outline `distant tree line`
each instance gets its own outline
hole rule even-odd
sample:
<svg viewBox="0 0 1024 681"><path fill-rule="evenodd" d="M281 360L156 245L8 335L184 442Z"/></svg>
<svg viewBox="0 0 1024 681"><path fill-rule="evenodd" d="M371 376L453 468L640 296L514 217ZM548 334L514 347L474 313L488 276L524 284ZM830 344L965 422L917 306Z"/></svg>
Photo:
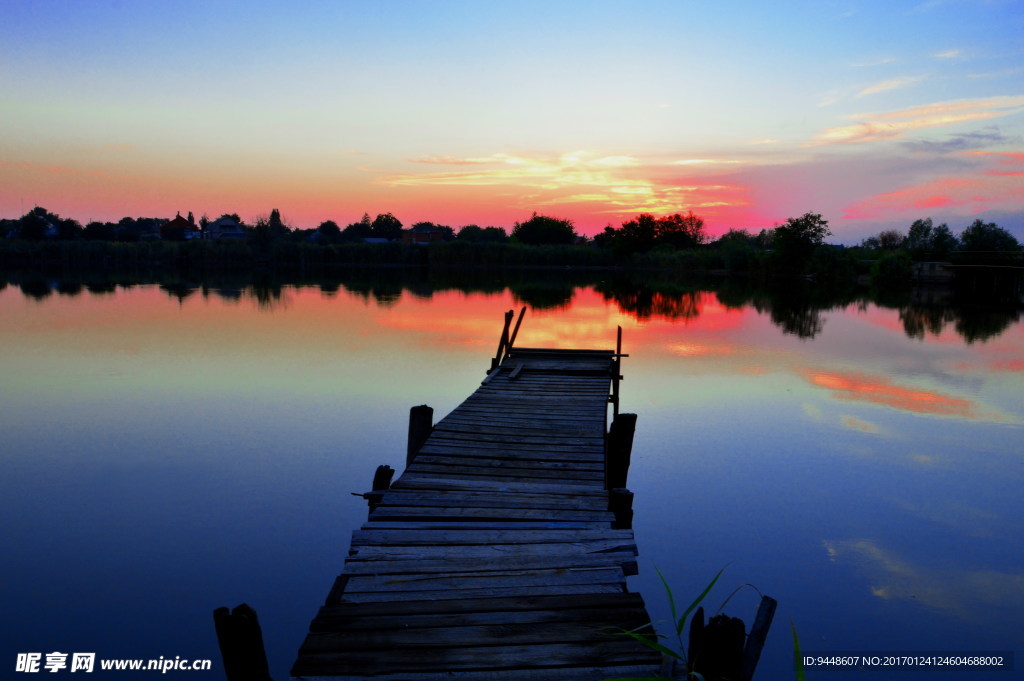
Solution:
<svg viewBox="0 0 1024 681"><path fill-rule="evenodd" d="M1021 252L1021 245L1009 232L995 224L976 220L957 235L945 224L935 225L930 217L914 221L906 234L890 229L863 240L859 246L845 247L825 243L831 232L827 219L811 211L756 233L734 229L714 240L707 236L704 219L692 212L660 216L644 213L621 223L620 227L609 226L590 240L579 234L571 220L533 213L528 219L514 224L510 232L496 226L465 225L457 229L432 222L417 222L407 229L393 213L382 213L371 219L369 214L343 228L331 219L311 229L293 229L276 208L246 224L237 213L225 214L213 221L204 215L196 222L191 214L173 219L126 217L117 222L90 222L84 226L72 219L63 218L37 206L20 218L0 221L0 239L17 242L92 242L192 241L214 235L213 227L226 223L236 228L234 234L266 262L278 256L323 262L376 262L456 264L483 266L493 263L546 264L610 264L667 270L740 272L767 277L812 276L839 280L867 274L893 279L909 277L911 262L955 257L968 260ZM423 241L451 245L425 256L395 248L402 241ZM571 248L587 247L596 254L585 257L575 251L536 251L534 256L507 250L522 247ZM293 246L349 247L357 245L367 253L348 250L319 254L315 251L297 251Z"/></svg>

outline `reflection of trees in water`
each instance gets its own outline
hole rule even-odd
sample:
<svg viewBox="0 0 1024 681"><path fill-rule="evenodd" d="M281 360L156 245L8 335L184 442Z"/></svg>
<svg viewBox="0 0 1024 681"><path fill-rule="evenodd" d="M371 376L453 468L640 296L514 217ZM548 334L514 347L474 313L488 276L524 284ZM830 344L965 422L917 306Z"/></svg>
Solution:
<svg viewBox="0 0 1024 681"><path fill-rule="evenodd" d="M283 309L288 307L290 301L287 297L283 295L283 289L281 283L261 281L257 283L253 283L247 290L249 296L255 300L260 311L270 312L279 309Z"/></svg>
<svg viewBox="0 0 1024 681"><path fill-rule="evenodd" d="M707 290L695 290L667 284L663 287L655 285L648 285L625 281L602 282L595 287L606 300L615 302L622 311L632 314L641 322L656 317L674 321L679 320L687 321L699 317Z"/></svg>
<svg viewBox="0 0 1024 681"><path fill-rule="evenodd" d="M927 333L938 337L951 323L956 333L968 343L983 342L1001 335L1012 325L1020 321L1021 305L1021 278L1019 273L986 270L979 268L974 271L962 271L953 286L925 287L911 291L908 301L903 301L899 306L900 319L908 336L922 340Z"/></svg>
<svg viewBox="0 0 1024 681"><path fill-rule="evenodd" d="M773 324L779 327L784 333L797 336L802 339L811 339L821 333L824 327L824 320L821 314L822 310L816 307L807 299L786 296L779 298L754 300L753 305L760 313L768 313Z"/></svg>
<svg viewBox="0 0 1024 681"><path fill-rule="evenodd" d="M372 300L380 307L388 308L396 304L402 295L403 287L399 284L381 282L374 284L363 281L344 283L345 288L351 293L368 302Z"/></svg>
<svg viewBox="0 0 1024 681"><path fill-rule="evenodd" d="M406 292L424 300L449 290L497 295L509 291L515 300L536 309L558 309L571 305L577 289L591 287L619 309L641 321L657 318L674 321L697 319L712 293L726 308L739 309L750 306L767 317L785 333L812 339L823 331L826 311L854 306L866 311L872 305L896 311L905 333L912 338L935 337L950 327L968 343L983 342L996 337L1021 320L1020 282L997 280L989 273L963 280L954 287L889 288L876 290L829 286L805 282L779 282L768 286L751 279L734 278L693 281L647 276L612 275L606 271L439 269L412 267L339 271L330 276L301 281L287 280L271 271L256 278L245 272L212 274L171 270L156 278L135 273L100 271L70 272L60 268L18 270L0 278L0 290L9 284L18 287L27 298L43 301L56 291L71 297L85 290L94 295L112 294L119 287L158 283L165 293L182 300L200 289L204 297L212 294L225 301L236 302L251 296L261 311L271 311L289 305L287 288L316 287L330 297L342 288L380 307L394 306Z"/></svg>
<svg viewBox="0 0 1024 681"><path fill-rule="evenodd" d="M999 336L1012 325L1020 321L1020 310L1010 306L997 306L976 304L962 304L951 307L930 306L911 304L899 308L899 317L905 332L911 338L924 339L925 335L939 336L951 324L958 335L968 343L983 342Z"/></svg>
<svg viewBox="0 0 1024 681"><path fill-rule="evenodd" d="M223 287L209 288L204 286L202 290L204 298L212 294L227 302L235 303L241 300L244 290L243 288L235 288Z"/></svg>
<svg viewBox="0 0 1024 681"><path fill-rule="evenodd" d="M91 294L99 296L113 294L116 290L116 284L111 281L97 280L87 280L82 283L88 292Z"/></svg>
<svg viewBox="0 0 1024 681"><path fill-rule="evenodd" d="M922 340L927 332L935 336L940 335L946 324L955 318L953 311L943 308L932 308L919 305L911 305L900 308L899 313L899 318L908 337Z"/></svg>
<svg viewBox="0 0 1024 681"><path fill-rule="evenodd" d="M537 310L566 309L570 305L576 290L571 286L552 285L540 283L538 284L523 284L510 287L513 297L516 301Z"/></svg>
<svg viewBox="0 0 1024 681"><path fill-rule="evenodd" d="M955 328L957 332L967 343L982 342L992 339L1002 334L1013 324L1020 321L1019 310L998 310L974 308L967 308L961 312L955 323Z"/></svg>
<svg viewBox="0 0 1024 681"><path fill-rule="evenodd" d="M49 282L44 279L38 278L24 279L19 284L19 288L25 296L37 300L42 300L51 295L53 291Z"/></svg>
<svg viewBox="0 0 1024 681"><path fill-rule="evenodd" d="M190 296L198 290L198 286L177 282L179 283L168 283L160 284L159 288L167 293L171 297L177 298L181 303L185 299Z"/></svg>
<svg viewBox="0 0 1024 681"><path fill-rule="evenodd" d="M56 289L59 294L72 297L79 295L83 289L81 282L75 281L61 280L56 284Z"/></svg>

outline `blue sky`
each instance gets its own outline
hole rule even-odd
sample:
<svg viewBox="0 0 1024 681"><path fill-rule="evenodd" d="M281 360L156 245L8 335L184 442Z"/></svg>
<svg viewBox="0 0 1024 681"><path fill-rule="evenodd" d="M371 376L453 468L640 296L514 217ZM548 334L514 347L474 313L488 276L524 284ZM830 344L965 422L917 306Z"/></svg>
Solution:
<svg viewBox="0 0 1024 681"><path fill-rule="evenodd" d="M13 217L38 204L80 220L185 212L254 216L276 207L297 227L315 226L323 219L352 222L364 213L393 212L402 220L508 225L536 211L571 218L587 233L642 212L695 211L714 233L734 227L759 228L811 210L825 214L838 240L849 241L929 215L959 230L977 217L998 222L1024 238L1024 67L1022 2L798 2L779 5L727 2L550 3L386 2L375 3L81 2L3 3L0 27L0 78L5 124L0 132L0 216Z"/></svg>

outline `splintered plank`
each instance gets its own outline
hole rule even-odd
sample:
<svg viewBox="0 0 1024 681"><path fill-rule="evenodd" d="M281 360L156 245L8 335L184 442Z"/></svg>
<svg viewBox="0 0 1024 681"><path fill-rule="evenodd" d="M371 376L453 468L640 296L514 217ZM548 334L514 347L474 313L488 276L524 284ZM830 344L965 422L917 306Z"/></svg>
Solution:
<svg viewBox="0 0 1024 681"><path fill-rule="evenodd" d="M604 475L603 471L581 470L570 468L548 468L538 465L534 467L473 466L462 463L458 458L450 463L431 463L417 459L410 467L410 471L423 473L434 472L449 475L459 475L482 476L496 478L509 477L516 478L541 478L561 480L571 479L576 480L593 480L603 483Z"/></svg>
<svg viewBox="0 0 1024 681"><path fill-rule="evenodd" d="M647 615L642 603L635 605L619 604L617 598L600 607L581 606L569 608L503 610L499 608L484 611L454 612L430 612L426 614L412 614L404 612L393 614L374 614L354 615L349 611L372 604L322 607L313 622L312 632L378 631L383 632L394 629L405 631L415 631L422 636L431 632L425 630L454 627L516 624L543 625L547 624L581 622L605 622L622 626L626 623L636 622L636 627L647 623ZM459 603L461 601L444 601L440 603ZM376 605L402 605L389 603ZM580 596L581 601L588 596ZM557 599L564 604L565 599Z"/></svg>
<svg viewBox="0 0 1024 681"><path fill-rule="evenodd" d="M302 645L301 652L308 653L353 650L387 650L394 646L440 647L545 644L556 642L616 641L622 639L611 627L618 626L631 629L647 624L644 611L615 612L615 619L610 618L606 611L589 610L574 612L561 611L553 613L519 613L526 621L518 622L508 617L501 618L477 616L481 624L462 624L450 626L431 626L427 636L423 630L410 627L392 627L380 629L365 627L311 633ZM538 624L557 624L557 631L552 627L539 627Z"/></svg>
<svg viewBox="0 0 1024 681"><path fill-rule="evenodd" d="M491 455L498 456L505 452L522 453L527 454L532 452L569 455L565 460L573 460L571 455L576 454L591 456L595 454L603 454L603 447L599 446L564 445L550 444L505 444L481 441L452 439L438 437L427 441L420 451L429 450L444 451L449 449L458 450L473 450L487 453Z"/></svg>
<svg viewBox="0 0 1024 681"><path fill-rule="evenodd" d="M394 487L382 493L378 508L393 506L420 506L454 508L461 508L473 513L473 509L493 508L585 510L605 511L608 507L608 499L593 495L573 496L557 494L498 492L403 489Z"/></svg>
<svg viewBox="0 0 1024 681"><path fill-rule="evenodd" d="M520 530L509 531L504 530L372 530L360 529L352 533L352 546L373 545L404 545L408 546L425 545L429 546L446 545L479 544L491 545L508 544L535 544L574 543L590 541L633 541L633 534L631 530L558 530L554 529Z"/></svg>
<svg viewBox="0 0 1024 681"><path fill-rule="evenodd" d="M656 664L661 655L648 649L629 638L610 640L503 646L456 646L440 648L399 647L389 652L384 661L376 650L311 653L302 656L293 669L293 675L313 675L317 673L363 673L383 668L395 673L443 669L449 671L491 669L504 669L582 666L587 667L604 664Z"/></svg>
<svg viewBox="0 0 1024 681"><path fill-rule="evenodd" d="M374 544L355 545L350 548L349 559L370 560L456 560L460 558L475 559L506 560L510 557L559 556L608 554L613 553L626 553L637 554L637 546L631 538L627 540L599 539L587 541L529 544L439 545L420 544L416 545ZM572 558L565 558L567 564L572 563Z"/></svg>
<svg viewBox="0 0 1024 681"><path fill-rule="evenodd" d="M579 553L544 555L511 555L497 562L492 557L482 558L469 558L463 555L441 558L389 559L385 556L374 559L349 558L345 564L345 575L371 574L378 575L399 574L446 573L495 571L515 569L530 570L619 566L627 576L635 574L636 562L634 554L628 551L616 551L607 553Z"/></svg>
<svg viewBox="0 0 1024 681"><path fill-rule="evenodd" d="M576 666L569 668L547 668L500 670L461 670L456 678L451 672L382 673L373 675L373 681L456 681L527 681L606 681L610 679L619 679L655 676L659 668L654 662L643 665ZM292 676L298 681L315 678L321 681L366 681L366 675L318 675L314 677L297 675Z"/></svg>
<svg viewBox="0 0 1024 681"><path fill-rule="evenodd" d="M603 462L573 461L566 461L558 459L556 454L546 455L528 459L512 459L466 456L454 456L450 454L445 456L426 455L420 454L416 459L417 463L428 464L486 467L490 469L518 469L533 468L549 470L561 470L569 472L577 472L586 471L603 473Z"/></svg>
<svg viewBox="0 0 1024 681"><path fill-rule="evenodd" d="M423 521L440 519L461 520L533 520L553 522L583 521L598 522L612 522L615 516L609 511L588 510L544 509L526 507L486 508L469 508L458 506L433 507L429 506L379 506L370 513L369 521L379 521L414 518Z"/></svg>
<svg viewBox="0 0 1024 681"><path fill-rule="evenodd" d="M607 491L600 487L596 488L591 485L582 485L559 483L546 483L539 481L525 482L521 481L481 480L473 480L446 478L435 474L419 474L408 470L392 485L392 489L447 490L478 492L484 490L496 492L542 492L554 494L577 495L590 495L603 498L607 502Z"/></svg>
<svg viewBox="0 0 1024 681"><path fill-rule="evenodd" d="M561 462L569 465L582 464L595 464L603 467L605 458L603 452L596 450L589 452L557 452L540 449L480 448L455 445L448 446L432 445L421 449L416 459L421 460L423 456L462 457L486 461L488 465L502 465L502 462L520 462L526 464L533 461L548 462Z"/></svg>
<svg viewBox="0 0 1024 681"><path fill-rule="evenodd" d="M539 587L563 587L599 584L623 584L625 580L624 572L618 567L583 567L531 570L496 570L471 572L386 575L349 575L343 591L346 596L356 593L383 592L420 592L436 590L464 593L476 589L524 588Z"/></svg>
<svg viewBox="0 0 1024 681"><path fill-rule="evenodd" d="M422 476L431 479L441 476L445 476L456 484L462 484L466 488L478 488L480 483L491 482L498 484L520 484L526 486L532 485L536 482L559 481L559 487L566 489L587 488L599 491L604 489L603 481L596 479L580 479L575 477L568 479L563 476L537 476L497 474L491 475L479 475L469 471L458 471L452 470L448 467L410 467L403 477L408 476L411 480Z"/></svg>
<svg viewBox="0 0 1024 681"><path fill-rule="evenodd" d="M398 591L364 592L345 592L338 597L338 602L347 603L389 601L402 601L411 597L438 600L454 598L487 598L511 596L548 595L562 595L567 598L577 594L596 593L604 593L613 594L622 593L625 588L624 584L616 583L589 583L578 585L564 585L542 586L534 585L499 587L463 588L457 593L451 589L429 590L412 592Z"/></svg>

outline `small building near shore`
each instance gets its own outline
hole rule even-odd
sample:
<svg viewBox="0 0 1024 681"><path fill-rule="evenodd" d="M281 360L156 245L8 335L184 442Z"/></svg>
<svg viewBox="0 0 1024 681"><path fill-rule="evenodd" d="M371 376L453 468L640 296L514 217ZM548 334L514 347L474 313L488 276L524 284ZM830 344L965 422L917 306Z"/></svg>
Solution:
<svg viewBox="0 0 1024 681"><path fill-rule="evenodd" d="M911 264L911 277L914 281L936 283L945 283L951 281L954 276L953 271L949 262L935 261L927 261L923 262L915 262Z"/></svg>
<svg viewBox="0 0 1024 681"><path fill-rule="evenodd" d="M242 226L230 216L223 216L207 225L204 234L204 238L212 240L227 239L236 239L245 238L247 234Z"/></svg>
<svg viewBox="0 0 1024 681"><path fill-rule="evenodd" d="M402 236L403 243L416 243L421 244L438 243L444 241L445 232L442 230L430 225L417 225L409 229L403 231Z"/></svg>

